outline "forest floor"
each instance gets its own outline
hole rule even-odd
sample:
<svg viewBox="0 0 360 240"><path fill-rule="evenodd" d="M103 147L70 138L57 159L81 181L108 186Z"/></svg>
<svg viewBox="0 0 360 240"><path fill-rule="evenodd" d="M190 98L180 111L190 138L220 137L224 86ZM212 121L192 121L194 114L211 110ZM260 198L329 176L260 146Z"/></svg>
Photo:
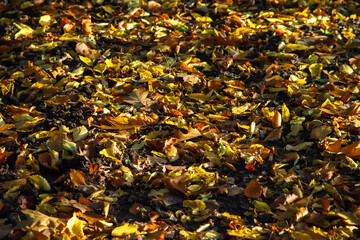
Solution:
<svg viewBox="0 0 360 240"><path fill-rule="evenodd" d="M356 1L329 0L291 1L274 0L260 1L217 0L213 1L141 0L46 1L42 0L26 1L16 0L9 3L0 2L0 239L7 239L244 239L358 239L360 222L360 89L360 4Z"/></svg>

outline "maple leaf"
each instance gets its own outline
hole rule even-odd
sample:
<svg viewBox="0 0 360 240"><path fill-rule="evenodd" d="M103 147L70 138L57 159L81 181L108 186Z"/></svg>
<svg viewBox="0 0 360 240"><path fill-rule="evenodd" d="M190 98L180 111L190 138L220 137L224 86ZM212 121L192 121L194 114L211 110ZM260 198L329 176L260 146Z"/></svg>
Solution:
<svg viewBox="0 0 360 240"><path fill-rule="evenodd" d="M131 104L135 107L139 107L143 106L148 107L150 106L155 102L149 98L148 99L149 92L145 91L144 92L134 91L128 96L124 98L124 102Z"/></svg>

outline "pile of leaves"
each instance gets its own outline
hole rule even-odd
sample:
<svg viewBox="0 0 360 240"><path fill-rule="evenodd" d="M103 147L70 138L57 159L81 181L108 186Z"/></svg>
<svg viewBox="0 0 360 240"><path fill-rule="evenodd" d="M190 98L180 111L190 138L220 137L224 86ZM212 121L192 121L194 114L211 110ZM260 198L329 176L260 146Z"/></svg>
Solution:
<svg viewBox="0 0 360 240"><path fill-rule="evenodd" d="M9 239L305 239L359 239L360 211L360 136L359 98L360 66L360 5L358 1L324 0L272 0L256 1L220 0L185 1L173 0L101 0L83 1L41 0L27 1L15 0L0 4L0 239Z"/></svg>

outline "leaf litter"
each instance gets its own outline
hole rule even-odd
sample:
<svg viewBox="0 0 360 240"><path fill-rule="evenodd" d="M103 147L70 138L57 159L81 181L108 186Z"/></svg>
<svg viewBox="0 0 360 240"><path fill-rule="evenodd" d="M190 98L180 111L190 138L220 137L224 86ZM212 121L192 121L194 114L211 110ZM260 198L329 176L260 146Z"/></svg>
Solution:
<svg viewBox="0 0 360 240"><path fill-rule="evenodd" d="M0 193L0 239L291 239L359 239L360 212L359 157L359 57L359 3L355 1L316 0L312 1L177 1L112 1L77 1L12 1L0 3Z"/></svg>

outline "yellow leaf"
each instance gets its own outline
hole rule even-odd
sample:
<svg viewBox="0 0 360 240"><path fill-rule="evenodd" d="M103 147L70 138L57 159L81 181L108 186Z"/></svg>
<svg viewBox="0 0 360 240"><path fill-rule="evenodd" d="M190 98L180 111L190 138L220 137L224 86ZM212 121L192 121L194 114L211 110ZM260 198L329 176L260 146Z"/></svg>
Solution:
<svg viewBox="0 0 360 240"><path fill-rule="evenodd" d="M245 111L249 109L249 106L245 104L246 105L244 105L237 107L232 107L232 112L233 114L237 114L237 115L245 113Z"/></svg>
<svg viewBox="0 0 360 240"><path fill-rule="evenodd" d="M196 20L197 22L206 23L212 22L212 19L209 17L196 17Z"/></svg>
<svg viewBox="0 0 360 240"><path fill-rule="evenodd" d="M346 64L342 64L340 67L340 71L341 73L352 74L354 71L350 66Z"/></svg>
<svg viewBox="0 0 360 240"><path fill-rule="evenodd" d="M112 14L114 11L114 9L112 9L111 5L104 5L106 6L102 6L102 7L107 13Z"/></svg>
<svg viewBox="0 0 360 240"><path fill-rule="evenodd" d="M102 74L104 73L107 67L107 64L104 63L100 63L96 65L93 69L93 70ZM92 63L91 61L91 64L91 65L88 66L92 66ZM90 59L88 60L92 61ZM85 63L88 65L86 62Z"/></svg>
<svg viewBox="0 0 360 240"><path fill-rule="evenodd" d="M45 15L41 16L39 20L39 24L42 26L46 26L50 24L51 20L51 16L49 15Z"/></svg>
<svg viewBox="0 0 360 240"><path fill-rule="evenodd" d="M256 240L259 239L263 239L265 238L260 235L260 231L256 228L255 227L251 229L246 227L243 228L235 230L228 230L227 234L231 236L233 236L246 239L252 239Z"/></svg>
<svg viewBox="0 0 360 240"><path fill-rule="evenodd" d="M93 66L93 64L91 60L91 59L88 58L83 56L79 55L80 60L85 63L85 64L89 66Z"/></svg>
<svg viewBox="0 0 360 240"><path fill-rule="evenodd" d="M180 103L180 98L176 96L172 93L169 94L165 96L168 101L172 103Z"/></svg>
<svg viewBox="0 0 360 240"><path fill-rule="evenodd" d="M241 217L241 216L229 214L228 212L224 212L223 214L222 212L222 216L228 219L228 220L235 221L239 221L239 222L243 221Z"/></svg>
<svg viewBox="0 0 360 240"><path fill-rule="evenodd" d="M88 134L88 131L86 127L84 126L78 126L80 127L76 127L73 131L72 136L73 134L73 139L75 142L80 141L86 138Z"/></svg>
<svg viewBox="0 0 360 240"><path fill-rule="evenodd" d="M313 46L308 46L300 44L292 44L290 43L286 45L285 48L288 52L297 51L307 50L312 49L315 47Z"/></svg>
<svg viewBox="0 0 360 240"><path fill-rule="evenodd" d="M178 150L174 145L170 145L166 147L165 146L164 151L170 162L171 162L175 161L179 159L179 155Z"/></svg>
<svg viewBox="0 0 360 240"><path fill-rule="evenodd" d="M200 93L193 93L191 94L187 94L187 98L188 97L194 100L204 101L204 102L208 100L208 96L204 94Z"/></svg>
<svg viewBox="0 0 360 240"><path fill-rule="evenodd" d="M131 235L140 235L141 233L142 232L138 231L138 226L127 223L123 225L115 228L115 229L112 230L112 236L115 237L121 237Z"/></svg>
<svg viewBox="0 0 360 240"><path fill-rule="evenodd" d="M108 148L101 150L102 151L98 152L106 157L116 160L118 160L118 158L116 156L121 154L121 152L118 147L117 147L115 142L112 142L112 145Z"/></svg>
<svg viewBox="0 0 360 240"><path fill-rule="evenodd" d="M28 26L24 24L20 24L19 27L20 25L20 31L15 34L15 39L19 38L20 37L24 37L28 36L28 35L33 33L34 30Z"/></svg>
<svg viewBox="0 0 360 240"><path fill-rule="evenodd" d="M84 237L85 233L84 235L83 229L85 222L77 218L75 213L74 212L72 218L69 219L67 223L67 227L71 233L78 237Z"/></svg>
<svg viewBox="0 0 360 240"><path fill-rule="evenodd" d="M283 103L282 108L282 118L284 122L288 122L290 118L290 112L285 103Z"/></svg>
<svg viewBox="0 0 360 240"><path fill-rule="evenodd" d="M315 77L319 75L320 75L321 72L323 68L323 64L319 63L313 63L315 64L311 64L309 67L309 69L311 76L311 77Z"/></svg>
<svg viewBox="0 0 360 240"><path fill-rule="evenodd" d="M192 214L194 214L194 215L205 210L206 206L206 205L203 201L199 200L186 200L183 202L183 206L191 209L192 210Z"/></svg>

